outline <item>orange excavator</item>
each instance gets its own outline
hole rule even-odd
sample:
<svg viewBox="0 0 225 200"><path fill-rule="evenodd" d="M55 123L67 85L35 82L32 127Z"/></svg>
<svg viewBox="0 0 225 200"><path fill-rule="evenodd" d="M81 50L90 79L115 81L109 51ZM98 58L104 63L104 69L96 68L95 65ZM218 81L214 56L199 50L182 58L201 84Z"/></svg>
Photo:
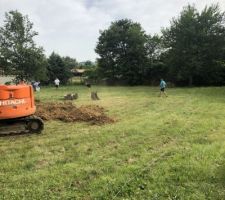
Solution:
<svg viewBox="0 0 225 200"><path fill-rule="evenodd" d="M23 83L18 85L0 85L0 136L5 135L14 135L28 133L39 133L43 130L44 126L42 119L34 115L36 108L34 99L34 95L32 86Z"/></svg>

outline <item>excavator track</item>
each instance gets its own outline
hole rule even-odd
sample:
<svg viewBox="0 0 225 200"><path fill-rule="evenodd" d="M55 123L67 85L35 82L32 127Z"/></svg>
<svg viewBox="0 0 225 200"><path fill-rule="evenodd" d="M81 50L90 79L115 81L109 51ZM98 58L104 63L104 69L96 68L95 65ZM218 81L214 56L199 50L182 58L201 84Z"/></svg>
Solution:
<svg viewBox="0 0 225 200"><path fill-rule="evenodd" d="M25 134L37 133L41 133L42 129L43 131L44 125L43 121L41 118L34 115L29 116L20 118L3 120L0 120L0 137L5 136L9 136Z"/></svg>

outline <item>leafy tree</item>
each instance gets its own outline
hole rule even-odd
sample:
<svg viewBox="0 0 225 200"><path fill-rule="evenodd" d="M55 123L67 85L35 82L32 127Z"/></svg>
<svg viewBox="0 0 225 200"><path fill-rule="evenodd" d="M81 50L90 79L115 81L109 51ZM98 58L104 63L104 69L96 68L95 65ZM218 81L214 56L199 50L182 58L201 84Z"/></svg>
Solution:
<svg viewBox="0 0 225 200"><path fill-rule="evenodd" d="M224 66L225 58L225 12L220 12L219 5L213 5L205 8L199 15L198 20L199 26L197 27L199 32L199 38L198 36L199 44L199 49L201 61L201 65L199 69L199 73L197 77L204 85L218 85L225 84L225 70Z"/></svg>
<svg viewBox="0 0 225 200"><path fill-rule="evenodd" d="M112 80L121 80L129 84L138 84L142 83L144 70L146 64L147 56L145 45L147 38L144 31L139 23L135 23L127 19L123 19L113 22L109 28L101 32L95 51L99 54L100 58L98 60L99 71L103 76Z"/></svg>
<svg viewBox="0 0 225 200"><path fill-rule="evenodd" d="M146 46L147 54L148 57L151 63L152 63L156 60L160 59L160 55L161 55L163 49L162 44L161 37L157 35L151 36L152 35L148 35L147 38Z"/></svg>
<svg viewBox="0 0 225 200"><path fill-rule="evenodd" d="M172 80L178 83L193 85L192 84L204 85L211 84L222 84L224 81L224 66L221 64L224 59L225 47L225 28L224 26L225 14L220 12L218 5L214 5L207 7L200 13L199 13L194 6L187 5L177 19L173 19L170 27L162 31L164 44L167 51L165 54L165 61L170 69L170 76Z"/></svg>
<svg viewBox="0 0 225 200"><path fill-rule="evenodd" d="M89 60L82 62L79 63L79 68L83 68L88 69L95 67L97 65L95 63Z"/></svg>
<svg viewBox="0 0 225 200"><path fill-rule="evenodd" d="M166 78L167 72L168 74L168 69L166 65L164 63L162 59L164 51L164 49L162 46L162 40L160 36L156 35L153 36L149 35L147 37L146 48L148 61L145 70L145 75L144 73L145 79L145 83L147 83L154 84L154 85L159 83L160 78Z"/></svg>
<svg viewBox="0 0 225 200"><path fill-rule="evenodd" d="M72 76L72 74L69 67L67 67L65 66L67 65L69 66L68 63L64 62L64 59L60 57L61 56L53 52L49 57L48 60L48 65L47 70L48 68L48 75L50 83L52 83L57 77L61 82L62 84L66 84L71 76ZM68 60L72 61L69 59L67 59L68 62Z"/></svg>
<svg viewBox="0 0 225 200"><path fill-rule="evenodd" d="M38 80L42 80L46 79L46 68L47 62L41 47L37 47L33 39L38 33L35 31L33 31L33 23L29 22L28 16L23 16L20 12L16 11L11 11L5 14L5 18L4 25L0 29L0 65L4 69L5 74L16 75L17 80L27 79L25 80L30 80L34 79Z"/></svg>
<svg viewBox="0 0 225 200"><path fill-rule="evenodd" d="M87 69L87 67L91 67L95 65L94 64L92 61L88 60L86 61L85 61L84 65Z"/></svg>
<svg viewBox="0 0 225 200"><path fill-rule="evenodd" d="M99 76L98 69L96 66L92 66L92 67L86 70L84 74L84 75L86 78L87 79L91 82L93 83L97 83L99 81L99 77L98 74Z"/></svg>
<svg viewBox="0 0 225 200"><path fill-rule="evenodd" d="M77 60L68 56L64 57L62 57L63 63L64 61L65 67L69 70L70 70L76 67L78 67L78 63Z"/></svg>
<svg viewBox="0 0 225 200"><path fill-rule="evenodd" d="M63 62L65 67L65 72L66 72L65 76L66 74L65 82L68 82L69 78L73 77L73 75L72 71L74 68L78 68L78 63L76 59L74 58L72 58L68 56L64 57L62 57Z"/></svg>
<svg viewBox="0 0 225 200"><path fill-rule="evenodd" d="M184 9L181 13L180 17L177 19L173 19L172 23L170 28L163 30L163 33L165 45L169 50L167 60L171 69L171 77L175 77L175 81L184 81L189 80L189 84L192 85L193 75L195 74L196 70L200 63L196 54L198 54L197 40L196 35L197 37L197 31L196 27L198 22L197 17L198 14L196 8L190 5Z"/></svg>

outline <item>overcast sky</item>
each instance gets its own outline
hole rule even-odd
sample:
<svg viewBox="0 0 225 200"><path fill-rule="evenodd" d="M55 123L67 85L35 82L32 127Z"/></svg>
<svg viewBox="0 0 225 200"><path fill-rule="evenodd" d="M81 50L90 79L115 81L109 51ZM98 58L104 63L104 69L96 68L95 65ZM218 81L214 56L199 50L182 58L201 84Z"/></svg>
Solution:
<svg viewBox="0 0 225 200"><path fill-rule="evenodd" d="M186 6L188 3L195 4L198 9L202 9L206 5L219 2L220 6L223 11L225 10L225 0L0 0L0 25L2 25L4 18L4 13L10 10L14 10L16 9L22 13L28 15L30 20L34 23L34 30L40 32L36 39L38 45L43 46L47 55L54 51L63 56L69 56L75 58L79 61L90 60L94 61L97 56L94 51L99 35L99 30L103 30L107 28L112 21L124 18L128 18L140 23L146 32L150 34L159 33L161 28L169 25L171 18L178 15L184 6Z"/></svg>

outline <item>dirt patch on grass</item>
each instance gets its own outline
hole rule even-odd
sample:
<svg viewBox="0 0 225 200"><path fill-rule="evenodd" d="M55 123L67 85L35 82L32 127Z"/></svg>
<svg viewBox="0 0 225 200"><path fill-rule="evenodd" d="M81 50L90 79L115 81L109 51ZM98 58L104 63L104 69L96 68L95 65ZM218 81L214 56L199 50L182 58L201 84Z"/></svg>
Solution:
<svg viewBox="0 0 225 200"><path fill-rule="evenodd" d="M48 103L36 102L36 104L37 110L35 115L39 116L40 117L44 120L59 120L65 122L77 122L75 121L84 122L88 122L91 124L95 124L99 125L109 123L113 123L114 121L115 120L109 117L105 114L105 110L104 108L97 105L90 105L78 107L69 102L63 103Z"/></svg>

